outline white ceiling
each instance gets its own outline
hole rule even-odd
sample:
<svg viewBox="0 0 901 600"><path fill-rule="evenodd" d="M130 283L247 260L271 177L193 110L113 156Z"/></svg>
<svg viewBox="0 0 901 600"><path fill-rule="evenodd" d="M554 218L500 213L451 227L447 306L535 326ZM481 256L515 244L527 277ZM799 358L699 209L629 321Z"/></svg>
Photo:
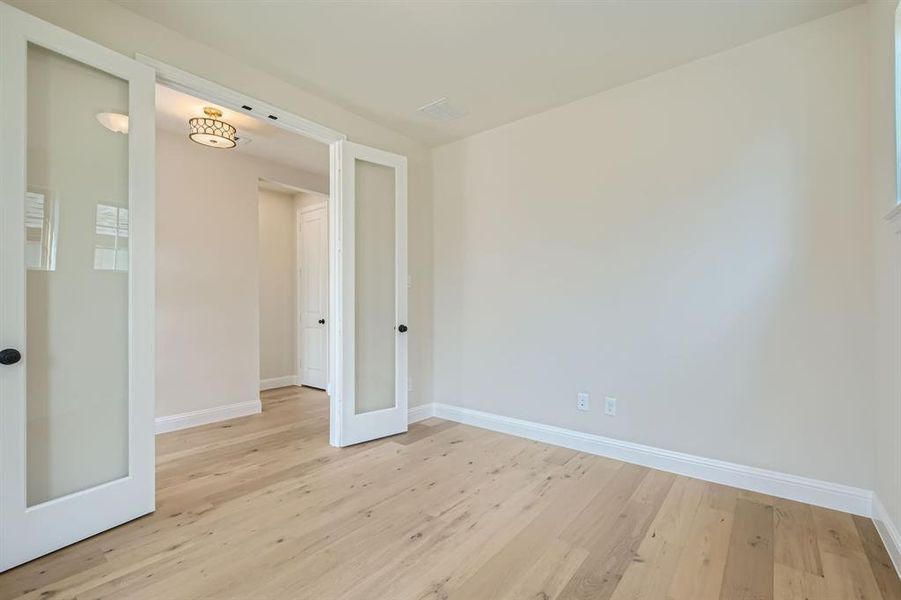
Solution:
<svg viewBox="0 0 901 600"><path fill-rule="evenodd" d="M321 175L329 175L329 151L327 145L285 130L248 115L232 111L164 86L156 85L156 101L157 123L163 130L187 136L189 132L188 120L193 117L203 116L203 107L213 106L223 111L222 119L236 127L238 137L251 140L250 142L238 145L235 149L225 151L242 153ZM210 149L219 152L224 150Z"/></svg>
<svg viewBox="0 0 901 600"><path fill-rule="evenodd" d="M640 78L858 4L861 0L605 0L574 2L467 2L356 0L337 2L221 2L209 0L114 0L125 7L432 146L488 129ZM442 97L469 113L456 121L436 123L415 112L420 106Z"/></svg>

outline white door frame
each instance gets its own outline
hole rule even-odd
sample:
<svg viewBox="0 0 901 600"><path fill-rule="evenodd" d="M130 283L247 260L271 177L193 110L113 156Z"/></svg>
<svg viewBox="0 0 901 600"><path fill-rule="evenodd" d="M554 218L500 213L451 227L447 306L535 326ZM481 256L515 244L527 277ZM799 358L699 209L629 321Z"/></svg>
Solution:
<svg viewBox="0 0 901 600"><path fill-rule="evenodd" d="M342 196L343 147L347 139L345 134L226 87L142 54L137 53L135 59L153 68L157 75L157 82L186 93L200 97L235 111L265 119L272 125L328 144L330 151L328 218L329 252L329 313L331 317L327 323L329 346L327 391L330 399L329 427L331 446L342 446L340 425L343 405L341 386L335 383L341 381L342 323L343 276L340 255L341 250Z"/></svg>
<svg viewBox="0 0 901 600"><path fill-rule="evenodd" d="M303 262L302 243L304 234L301 225L301 216L306 213L324 209L328 210L328 201L324 200L308 206L296 208L295 213L295 230L296 234L295 247L295 296L297 300L295 308L295 326L296 330L295 343L295 362L296 386L304 385L303 365L302 360L303 349L302 315L303 311L302 300L302 266ZM331 316L326 308L326 328L330 327ZM325 358L329 372L330 354L327 350ZM327 377L326 386L327 393L331 394L329 377ZM327 335L328 347L331 341ZM329 255L331 255L331 249L329 245ZM331 306L330 299L327 306Z"/></svg>

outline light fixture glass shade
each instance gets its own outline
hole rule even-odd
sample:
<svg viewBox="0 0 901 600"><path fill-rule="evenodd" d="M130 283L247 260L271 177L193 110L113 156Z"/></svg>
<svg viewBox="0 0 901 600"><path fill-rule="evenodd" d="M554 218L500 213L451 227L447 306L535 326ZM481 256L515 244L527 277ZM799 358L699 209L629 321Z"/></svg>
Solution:
<svg viewBox="0 0 901 600"><path fill-rule="evenodd" d="M236 127L218 119L222 116L221 110L208 107L203 112L208 116L189 119L190 131L189 138L193 141L206 146L218 148L233 148L236 144Z"/></svg>
<svg viewBox="0 0 901 600"><path fill-rule="evenodd" d="M117 133L128 134L129 120L128 115L124 114L109 112L103 112L96 115L98 122L110 131Z"/></svg>

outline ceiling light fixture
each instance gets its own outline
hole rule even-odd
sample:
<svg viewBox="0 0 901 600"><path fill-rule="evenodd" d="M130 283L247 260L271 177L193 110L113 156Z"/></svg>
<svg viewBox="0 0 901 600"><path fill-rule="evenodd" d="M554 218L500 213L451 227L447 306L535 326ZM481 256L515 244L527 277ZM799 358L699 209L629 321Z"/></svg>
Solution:
<svg viewBox="0 0 901 600"><path fill-rule="evenodd" d="M95 115L99 123L109 130L116 133L127 134L129 130L129 117L125 114L110 112L102 112Z"/></svg>
<svg viewBox="0 0 901 600"><path fill-rule="evenodd" d="M211 107L204 107L205 117L196 117L189 120L191 131L189 138L193 141L206 146L218 148L233 148L236 144L236 128L220 119L222 115L221 110Z"/></svg>

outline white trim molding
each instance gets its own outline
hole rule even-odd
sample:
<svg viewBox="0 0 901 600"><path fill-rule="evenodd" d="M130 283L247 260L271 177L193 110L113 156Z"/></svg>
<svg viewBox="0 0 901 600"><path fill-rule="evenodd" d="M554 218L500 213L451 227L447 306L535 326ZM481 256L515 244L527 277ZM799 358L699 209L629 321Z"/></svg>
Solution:
<svg viewBox="0 0 901 600"><path fill-rule="evenodd" d="M434 404L430 403L428 404L413 406L408 408L408 424L418 422L435 416L434 409Z"/></svg>
<svg viewBox="0 0 901 600"><path fill-rule="evenodd" d="M262 391L284 387L298 385L298 378L295 374L287 376L265 379L260 380L260 391Z"/></svg>
<svg viewBox="0 0 901 600"><path fill-rule="evenodd" d="M324 201L314 203L306 206L300 207L297 211L302 214L317 211L315 210L326 209L328 204L327 200L322 200ZM318 194L323 195L321 193L317 192L310 192Z"/></svg>
<svg viewBox="0 0 901 600"><path fill-rule="evenodd" d="M165 433L236 418L257 414L263 411L260 399L253 400L166 416L155 418L155 428L157 434Z"/></svg>
<svg viewBox="0 0 901 600"><path fill-rule="evenodd" d="M254 116L272 125L316 140L326 144L330 144L346 139L346 135L320 124L221 85L140 53L136 53L135 60L156 70L156 81L176 90L193 95L199 95L205 100L235 111Z"/></svg>
<svg viewBox="0 0 901 600"><path fill-rule="evenodd" d="M897 573L901 578L901 533L877 495L874 495L873 501L872 516L875 526L882 540L891 559Z"/></svg>
<svg viewBox="0 0 901 600"><path fill-rule="evenodd" d="M441 403L414 407L410 414L413 423L413 410L417 411L415 416L419 419L431 416L605 457L694 478L868 517L873 513L873 493L869 490L667 450L558 427Z"/></svg>

